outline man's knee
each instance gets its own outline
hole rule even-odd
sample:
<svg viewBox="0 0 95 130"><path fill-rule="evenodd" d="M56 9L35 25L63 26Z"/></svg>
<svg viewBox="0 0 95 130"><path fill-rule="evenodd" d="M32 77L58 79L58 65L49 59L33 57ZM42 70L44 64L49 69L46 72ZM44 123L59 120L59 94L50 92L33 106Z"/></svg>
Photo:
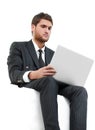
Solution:
<svg viewBox="0 0 95 130"><path fill-rule="evenodd" d="M57 90L57 85L56 81L53 77L49 76L42 78L42 89L47 89L52 91L53 90Z"/></svg>
<svg viewBox="0 0 95 130"><path fill-rule="evenodd" d="M83 87L79 87L78 92L82 99L87 99L88 98L88 94L86 89Z"/></svg>
<svg viewBox="0 0 95 130"><path fill-rule="evenodd" d="M48 76L43 78L42 77L42 82L47 85L47 84L51 84L56 82L54 78L50 76Z"/></svg>

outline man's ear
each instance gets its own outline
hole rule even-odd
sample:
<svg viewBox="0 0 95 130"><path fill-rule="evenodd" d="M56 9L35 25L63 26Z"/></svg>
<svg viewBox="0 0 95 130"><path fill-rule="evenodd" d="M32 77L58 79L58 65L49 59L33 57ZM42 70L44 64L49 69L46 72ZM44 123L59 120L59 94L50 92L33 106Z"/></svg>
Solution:
<svg viewBox="0 0 95 130"><path fill-rule="evenodd" d="M31 32L33 32L35 28L35 25L33 23L31 26Z"/></svg>

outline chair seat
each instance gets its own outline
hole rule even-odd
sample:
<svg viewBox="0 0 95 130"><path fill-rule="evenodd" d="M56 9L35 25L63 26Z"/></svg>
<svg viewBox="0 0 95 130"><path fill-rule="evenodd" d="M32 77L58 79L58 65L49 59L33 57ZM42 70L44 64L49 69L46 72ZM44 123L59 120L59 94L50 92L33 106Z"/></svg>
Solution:
<svg viewBox="0 0 95 130"><path fill-rule="evenodd" d="M20 88L15 88L12 93L14 93L13 96L14 99L13 100L15 99L15 101L14 105L12 109L16 109L14 110L13 111L14 115L12 121L13 127L19 130L44 130L44 125L42 115L40 103L40 97L39 99L40 95L39 92L36 91L32 89L23 88L19 89ZM59 125L61 130L69 130L69 105L67 100L63 97L58 95L58 109L59 121ZM15 110L15 114L14 112Z"/></svg>

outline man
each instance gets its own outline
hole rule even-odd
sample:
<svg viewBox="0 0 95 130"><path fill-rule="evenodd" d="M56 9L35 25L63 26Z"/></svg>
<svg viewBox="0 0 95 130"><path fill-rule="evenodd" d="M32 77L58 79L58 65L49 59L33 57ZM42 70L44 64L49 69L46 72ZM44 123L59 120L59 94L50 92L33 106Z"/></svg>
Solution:
<svg viewBox="0 0 95 130"><path fill-rule="evenodd" d="M51 30L53 25L53 21L50 15L49 15L45 13L40 13L36 15L35 15L32 21L31 26L32 36L33 36L32 40L31 40L27 42L15 42L11 45L9 57L8 55L8 66L9 74L12 84L16 84L20 87L25 87L34 89L40 92L40 100L43 118L44 122L45 130L60 130L58 120L57 98L58 94L63 96L67 98L69 100L70 104L70 130L86 130L86 126L87 106L87 93L85 89L85 88L78 86L74 86L67 84L65 84L63 80L63 82L56 81L53 77L54 74L55 76L56 71L53 67L49 65L54 53L53 51L45 46L45 42L47 42L50 36Z"/></svg>

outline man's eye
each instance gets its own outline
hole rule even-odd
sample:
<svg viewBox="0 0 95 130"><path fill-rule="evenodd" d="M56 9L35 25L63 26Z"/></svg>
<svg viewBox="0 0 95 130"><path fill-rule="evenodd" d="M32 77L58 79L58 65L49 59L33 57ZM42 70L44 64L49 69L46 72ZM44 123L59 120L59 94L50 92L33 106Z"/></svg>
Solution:
<svg viewBox="0 0 95 130"><path fill-rule="evenodd" d="M48 30L51 30L52 27L48 27L45 25L41 25L41 28L48 28Z"/></svg>
<svg viewBox="0 0 95 130"><path fill-rule="evenodd" d="M49 27L48 30L51 30L51 27Z"/></svg>
<svg viewBox="0 0 95 130"><path fill-rule="evenodd" d="M47 26L43 25L40 27L44 28Z"/></svg>

